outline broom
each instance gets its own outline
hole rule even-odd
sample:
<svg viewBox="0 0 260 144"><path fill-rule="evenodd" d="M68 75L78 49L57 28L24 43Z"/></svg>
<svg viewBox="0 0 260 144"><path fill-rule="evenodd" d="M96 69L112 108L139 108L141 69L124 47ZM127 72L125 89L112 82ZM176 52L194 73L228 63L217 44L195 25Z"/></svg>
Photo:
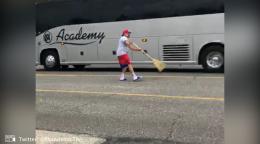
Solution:
<svg viewBox="0 0 260 144"><path fill-rule="evenodd" d="M146 52L142 49L141 52L145 55L150 59L152 60L153 64L157 69L160 73L161 72L165 69L166 65L166 64L157 59L156 59L151 56ZM133 43L138 49L139 47L137 44Z"/></svg>

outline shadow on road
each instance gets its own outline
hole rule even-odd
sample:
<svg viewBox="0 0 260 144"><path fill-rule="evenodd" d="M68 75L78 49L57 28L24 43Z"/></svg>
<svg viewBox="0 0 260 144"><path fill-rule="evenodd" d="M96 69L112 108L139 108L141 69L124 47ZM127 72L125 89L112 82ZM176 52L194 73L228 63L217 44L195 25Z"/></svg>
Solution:
<svg viewBox="0 0 260 144"><path fill-rule="evenodd" d="M65 69L61 69L60 71L77 72L103 72L101 71L110 72L117 72L122 71L118 68L85 68L80 70L72 68L63 68ZM209 73L202 69L166 69L162 72L169 72L186 73ZM159 72L155 69L149 68L135 68L135 71L142 72ZM43 69L37 69L37 71L46 71ZM213 73L224 73L222 72L210 72Z"/></svg>
<svg viewBox="0 0 260 144"><path fill-rule="evenodd" d="M125 137L121 138L108 138L105 140L107 141L101 144L190 144L188 143L178 142L167 140L158 139L144 138L130 138Z"/></svg>

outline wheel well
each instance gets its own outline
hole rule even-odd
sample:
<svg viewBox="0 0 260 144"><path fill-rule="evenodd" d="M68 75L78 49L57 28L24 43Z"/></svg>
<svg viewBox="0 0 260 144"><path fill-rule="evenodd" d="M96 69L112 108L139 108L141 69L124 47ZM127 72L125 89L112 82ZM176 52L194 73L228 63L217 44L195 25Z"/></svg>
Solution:
<svg viewBox="0 0 260 144"><path fill-rule="evenodd" d="M56 52L58 56L59 57L57 49L53 48L50 48L42 50L41 54L40 55L40 64L43 64L44 62L44 54L50 51Z"/></svg>
<svg viewBox="0 0 260 144"><path fill-rule="evenodd" d="M199 54L199 55L198 59L199 57L198 62L200 64L202 64L202 55L204 51L212 46L218 46L216 45L221 46L224 48L224 44L222 43L216 42L212 42L214 43L209 43L203 46L200 51Z"/></svg>

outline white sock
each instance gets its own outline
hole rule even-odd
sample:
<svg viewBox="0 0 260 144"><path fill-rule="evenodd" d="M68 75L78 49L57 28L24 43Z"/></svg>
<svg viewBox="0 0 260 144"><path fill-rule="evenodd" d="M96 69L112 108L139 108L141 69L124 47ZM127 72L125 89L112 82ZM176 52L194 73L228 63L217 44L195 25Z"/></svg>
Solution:
<svg viewBox="0 0 260 144"><path fill-rule="evenodd" d="M137 79L137 76L134 72L132 73L133 79Z"/></svg>
<svg viewBox="0 0 260 144"><path fill-rule="evenodd" d="M125 77L124 73L121 73L120 78L120 80L124 80L125 78Z"/></svg>

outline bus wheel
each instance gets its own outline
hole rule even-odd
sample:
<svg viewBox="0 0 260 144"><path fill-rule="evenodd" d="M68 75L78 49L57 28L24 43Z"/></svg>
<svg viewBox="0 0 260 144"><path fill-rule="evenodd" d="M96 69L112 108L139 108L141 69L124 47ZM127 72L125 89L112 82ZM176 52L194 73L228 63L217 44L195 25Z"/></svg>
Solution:
<svg viewBox="0 0 260 144"><path fill-rule="evenodd" d="M84 70L85 66L86 65L73 65L76 70Z"/></svg>
<svg viewBox="0 0 260 144"><path fill-rule="evenodd" d="M60 65L59 58L57 52L53 51L48 51L44 53L44 59L43 64L46 70L50 71L55 70L59 70Z"/></svg>
<svg viewBox="0 0 260 144"><path fill-rule="evenodd" d="M209 46L203 53L202 56L202 64L204 69L208 72L223 72L224 70L224 47L219 45Z"/></svg>

